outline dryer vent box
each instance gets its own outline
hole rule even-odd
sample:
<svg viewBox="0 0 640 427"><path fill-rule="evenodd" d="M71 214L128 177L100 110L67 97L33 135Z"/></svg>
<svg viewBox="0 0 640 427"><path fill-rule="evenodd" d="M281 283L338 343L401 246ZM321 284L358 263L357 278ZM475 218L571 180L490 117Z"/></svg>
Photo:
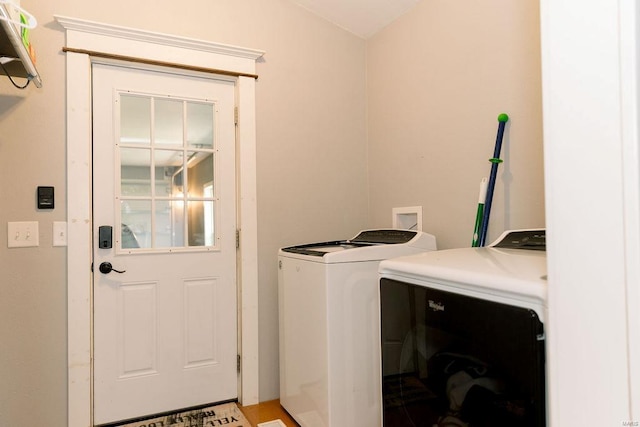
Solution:
<svg viewBox="0 0 640 427"><path fill-rule="evenodd" d="M401 229L422 231L422 206L415 206L411 207L400 207L392 209L392 227L396 229Z"/></svg>

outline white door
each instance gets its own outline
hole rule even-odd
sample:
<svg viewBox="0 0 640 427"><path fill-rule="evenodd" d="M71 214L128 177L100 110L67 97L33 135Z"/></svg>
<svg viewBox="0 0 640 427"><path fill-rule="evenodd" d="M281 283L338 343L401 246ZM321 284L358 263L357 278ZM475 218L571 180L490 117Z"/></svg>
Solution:
<svg viewBox="0 0 640 427"><path fill-rule="evenodd" d="M237 348L235 167L234 82L199 76L189 76L96 63L93 67L93 107L94 349L94 424L100 424L230 399L237 398L236 354Z"/></svg>

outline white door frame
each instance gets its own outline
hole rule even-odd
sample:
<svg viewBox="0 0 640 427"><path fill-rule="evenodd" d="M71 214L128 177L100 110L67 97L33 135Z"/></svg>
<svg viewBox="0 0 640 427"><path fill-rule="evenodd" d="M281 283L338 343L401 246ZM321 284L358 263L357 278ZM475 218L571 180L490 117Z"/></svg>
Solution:
<svg viewBox="0 0 640 427"><path fill-rule="evenodd" d="M68 234L67 263L68 339L68 427L84 427L92 425L92 279L90 267L92 256L91 190L92 176L91 146L92 136L91 81L91 56L85 53L66 52L67 181L67 212ZM239 382L239 400L244 405L258 404L258 324L256 166L255 91L255 78L238 76L236 87L236 101L239 114L237 137L238 227L241 231L238 268L239 324L242 372ZM224 70L255 75L255 61L263 55L261 51L110 25L55 15L56 20L66 31L66 48L94 51L155 61Z"/></svg>
<svg viewBox="0 0 640 427"><path fill-rule="evenodd" d="M541 0L542 70L547 244L549 285L548 289L549 325L547 329L548 414L549 426L634 424L640 420L640 254L640 114L640 89L638 83L640 72L640 8L636 0L591 0Z"/></svg>

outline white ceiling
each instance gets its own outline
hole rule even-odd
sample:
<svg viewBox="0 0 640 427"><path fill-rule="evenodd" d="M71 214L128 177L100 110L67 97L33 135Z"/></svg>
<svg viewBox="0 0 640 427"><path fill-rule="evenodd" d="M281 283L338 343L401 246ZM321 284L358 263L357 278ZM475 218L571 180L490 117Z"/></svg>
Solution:
<svg viewBox="0 0 640 427"><path fill-rule="evenodd" d="M335 24L363 38L367 39L386 26L417 4L421 0L290 0Z"/></svg>

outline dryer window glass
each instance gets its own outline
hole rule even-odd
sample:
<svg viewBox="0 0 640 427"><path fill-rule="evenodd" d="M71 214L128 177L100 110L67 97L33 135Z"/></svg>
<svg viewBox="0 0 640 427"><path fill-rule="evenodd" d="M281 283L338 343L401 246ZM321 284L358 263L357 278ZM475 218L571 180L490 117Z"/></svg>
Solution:
<svg viewBox="0 0 640 427"><path fill-rule="evenodd" d="M384 427L457 425L503 427L545 427L544 382L544 338L543 325L533 310L442 291L383 278L381 282L381 321Z"/></svg>

